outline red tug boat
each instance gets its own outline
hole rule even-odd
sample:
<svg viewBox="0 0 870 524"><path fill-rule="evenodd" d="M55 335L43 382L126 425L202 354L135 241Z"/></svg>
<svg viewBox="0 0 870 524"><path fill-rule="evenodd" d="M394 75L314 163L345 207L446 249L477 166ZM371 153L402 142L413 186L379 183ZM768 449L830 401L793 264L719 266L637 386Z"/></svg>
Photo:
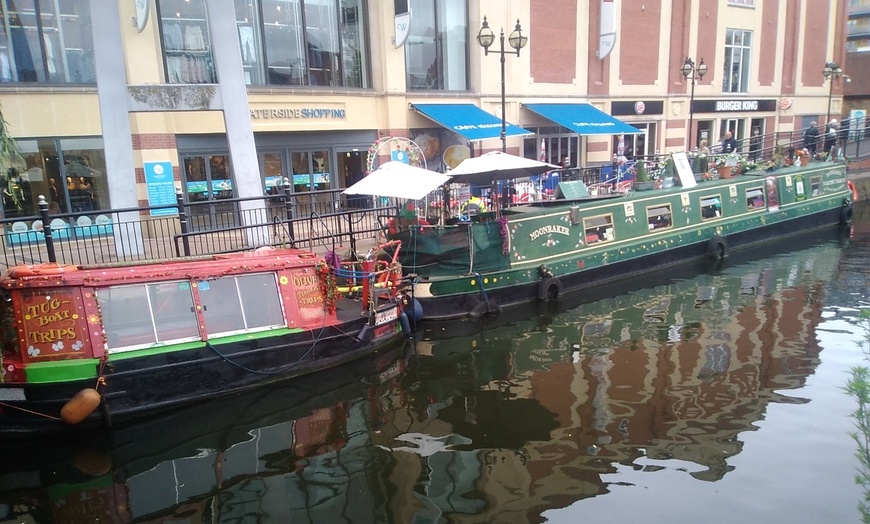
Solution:
<svg viewBox="0 0 870 524"><path fill-rule="evenodd" d="M243 391L261 385L318 372L401 344L409 328L402 309L401 268L395 260L368 264L365 269L332 267L312 252L295 249L261 248L252 252L92 267L50 264L12 267L0 281L2 316L0 370L0 438L67 431L73 428L105 427L190 403ZM338 288L341 278L350 281L348 287Z"/></svg>

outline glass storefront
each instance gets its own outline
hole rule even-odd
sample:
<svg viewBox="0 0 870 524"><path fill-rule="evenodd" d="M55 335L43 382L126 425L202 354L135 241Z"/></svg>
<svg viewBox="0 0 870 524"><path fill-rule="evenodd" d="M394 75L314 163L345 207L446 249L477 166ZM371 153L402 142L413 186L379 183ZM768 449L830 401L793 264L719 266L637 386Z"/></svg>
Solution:
<svg viewBox="0 0 870 524"><path fill-rule="evenodd" d="M189 154L182 157L183 185L186 195L186 201L190 203L190 223L195 230L208 229L220 227L228 227L236 225L235 208L232 202L226 202L234 197L234 187L232 174L230 168L229 156L225 154L203 154L199 155Z"/></svg>
<svg viewBox="0 0 870 524"><path fill-rule="evenodd" d="M19 140L17 144L24 160L24 165L9 170L0 180L3 194L2 205L4 218L35 216L39 214L38 197L43 194L49 204L49 212L53 214L64 213L83 213L87 214L108 208L108 187L106 178L105 158L102 139L98 138Z"/></svg>
<svg viewBox="0 0 870 524"><path fill-rule="evenodd" d="M88 0L3 0L0 4L2 19L0 23L0 82L90 83L95 83L96 79L92 33L92 24Z"/></svg>
<svg viewBox="0 0 870 524"><path fill-rule="evenodd" d="M535 132L535 135L524 139L523 152L524 157L536 159L564 167L578 167L580 160L580 137L575 133L569 133L563 128L557 126L536 128L525 126L529 130Z"/></svg>

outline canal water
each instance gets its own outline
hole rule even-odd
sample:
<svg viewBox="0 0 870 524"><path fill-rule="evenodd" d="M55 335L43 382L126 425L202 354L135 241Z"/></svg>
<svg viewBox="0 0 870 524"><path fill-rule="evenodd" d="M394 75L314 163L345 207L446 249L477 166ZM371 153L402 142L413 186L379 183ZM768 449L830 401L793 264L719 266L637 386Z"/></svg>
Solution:
<svg viewBox="0 0 870 524"><path fill-rule="evenodd" d="M402 351L379 356L324 376L193 407L107 434L77 436L0 451L0 522L274 522L278 523L615 522L626 523L859 522L864 489L853 482L859 467L852 414L857 402L843 391L851 367L865 363L865 327L858 314L869 302L870 210L860 207L851 232L828 231L730 257L725 264L677 267L598 292L565 297L558 305L538 304L481 321L427 324Z"/></svg>

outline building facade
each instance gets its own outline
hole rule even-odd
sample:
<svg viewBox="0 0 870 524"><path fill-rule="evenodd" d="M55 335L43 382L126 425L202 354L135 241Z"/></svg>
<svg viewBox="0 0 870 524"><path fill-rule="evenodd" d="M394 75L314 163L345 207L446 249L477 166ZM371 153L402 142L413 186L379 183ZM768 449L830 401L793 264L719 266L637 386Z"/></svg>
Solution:
<svg viewBox="0 0 870 524"><path fill-rule="evenodd" d="M4 217L35 215L37 195L45 195L60 212L85 212L168 203L180 189L188 202L210 202L218 210L229 197L266 195L287 178L296 194L346 187L364 176L382 156L409 154L413 161L435 171L449 169L464 157L500 148L504 121L506 151L573 167L607 164L618 154L637 156L696 148L702 139L714 146L728 130L742 141L756 128L763 134L795 130L843 111L842 81L831 86L821 73L825 62L845 60L847 0L676 0L672 2L625 0L141 0L32 0L3 4L0 43L0 103L10 134L16 138L26 162L2 179ZM687 57L707 67L705 75L686 78L681 71ZM477 37L485 18L496 38L486 53ZM518 27L528 40L518 54L511 54L511 36Z"/></svg>

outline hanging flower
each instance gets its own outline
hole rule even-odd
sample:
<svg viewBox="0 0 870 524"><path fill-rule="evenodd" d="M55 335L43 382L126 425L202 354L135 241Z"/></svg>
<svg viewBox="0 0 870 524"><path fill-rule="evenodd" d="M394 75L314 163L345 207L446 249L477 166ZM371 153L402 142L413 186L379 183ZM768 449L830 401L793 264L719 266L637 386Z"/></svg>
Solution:
<svg viewBox="0 0 870 524"><path fill-rule="evenodd" d="M319 282L321 294L324 298L325 307L328 313L332 314L335 313L338 294L335 277L326 261L320 260L315 267Z"/></svg>
<svg viewBox="0 0 870 524"><path fill-rule="evenodd" d="M510 240L508 226L508 219L506 216L502 216L497 219L499 226L500 234L502 238L502 254L506 256L509 252L510 246Z"/></svg>

